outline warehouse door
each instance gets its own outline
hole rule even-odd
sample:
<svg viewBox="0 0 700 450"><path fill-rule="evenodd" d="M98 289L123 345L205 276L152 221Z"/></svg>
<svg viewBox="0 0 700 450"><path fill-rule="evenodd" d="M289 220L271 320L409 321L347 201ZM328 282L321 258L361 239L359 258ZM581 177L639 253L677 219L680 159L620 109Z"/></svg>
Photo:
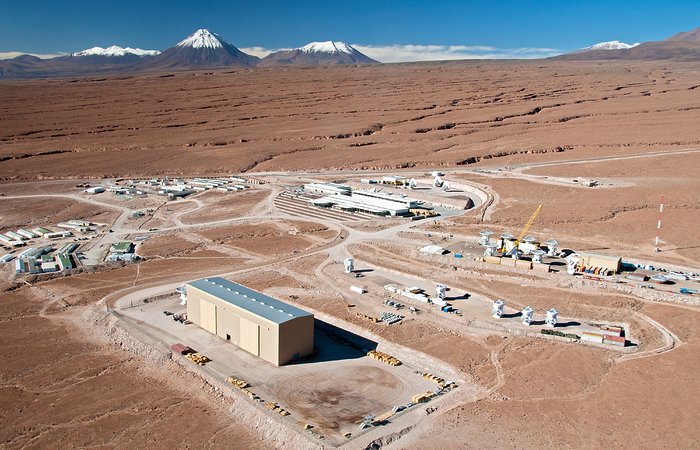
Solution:
<svg viewBox="0 0 700 450"><path fill-rule="evenodd" d="M242 317L240 319L240 346L245 350L259 357L259 325Z"/></svg>
<svg viewBox="0 0 700 450"><path fill-rule="evenodd" d="M216 323L216 306L212 303L205 300L200 300L200 315L201 327L210 332L216 334L217 330Z"/></svg>

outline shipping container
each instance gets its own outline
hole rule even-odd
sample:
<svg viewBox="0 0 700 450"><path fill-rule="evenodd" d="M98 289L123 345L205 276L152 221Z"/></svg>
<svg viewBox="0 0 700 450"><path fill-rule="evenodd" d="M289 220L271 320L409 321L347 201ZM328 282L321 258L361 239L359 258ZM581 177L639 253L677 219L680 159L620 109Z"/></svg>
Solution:
<svg viewBox="0 0 700 450"><path fill-rule="evenodd" d="M601 334L589 332L582 332L581 336L581 340L584 341L599 343L603 343L604 336Z"/></svg>
<svg viewBox="0 0 700 450"><path fill-rule="evenodd" d="M193 350L189 347L181 343L176 343L171 346L172 351L183 355L186 354L193 352Z"/></svg>
<svg viewBox="0 0 700 450"><path fill-rule="evenodd" d="M626 340L624 337L614 336L604 336L603 341L603 343L612 345L621 346L625 347Z"/></svg>
<svg viewBox="0 0 700 450"><path fill-rule="evenodd" d="M623 335L624 333L624 328L616 326L604 326L600 327L602 334L609 336L616 336L618 337Z"/></svg>

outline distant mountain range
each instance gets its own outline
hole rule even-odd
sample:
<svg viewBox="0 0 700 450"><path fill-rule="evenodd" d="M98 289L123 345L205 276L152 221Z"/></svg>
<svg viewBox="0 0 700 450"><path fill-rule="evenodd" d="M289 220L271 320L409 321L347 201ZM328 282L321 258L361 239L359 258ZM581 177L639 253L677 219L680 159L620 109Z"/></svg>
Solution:
<svg viewBox="0 0 700 450"><path fill-rule="evenodd" d="M690 31L677 34L665 40L648 42L630 45L617 41L604 42L578 51L554 57L551 59L566 60L663 60L686 61L700 61L700 27Z"/></svg>
<svg viewBox="0 0 700 450"><path fill-rule="evenodd" d="M0 60L0 78L21 78L89 75L185 69L228 67L310 66L352 64L375 64L379 63L345 43L333 41L313 42L301 47L272 53L261 59L243 52L217 34L204 29L200 29L164 52L115 46L105 48L95 47L67 55L44 59L29 55L22 55L6 60ZM657 60L700 61L700 27L691 31L680 33L663 41L628 44L618 41L603 42L571 53L552 57L559 60Z"/></svg>
<svg viewBox="0 0 700 450"><path fill-rule="evenodd" d="M348 64L377 64L379 62L368 57L349 45L342 42L328 41L324 42L313 42L301 47L294 49L275 52L266 56L260 61L259 66L302 65L306 66Z"/></svg>
<svg viewBox="0 0 700 450"><path fill-rule="evenodd" d="M275 52L262 59L243 52L217 34L204 29L200 29L172 47L162 52L155 50L144 50L136 48L113 46L107 48L95 47L68 55L47 59L42 59L29 55L22 55L6 60L0 60L0 78L22 78L60 76L92 75L104 73L121 73L181 69L228 67L244 67L290 65L304 65L373 64L379 63L361 53L349 45L341 42L315 42L293 50Z"/></svg>

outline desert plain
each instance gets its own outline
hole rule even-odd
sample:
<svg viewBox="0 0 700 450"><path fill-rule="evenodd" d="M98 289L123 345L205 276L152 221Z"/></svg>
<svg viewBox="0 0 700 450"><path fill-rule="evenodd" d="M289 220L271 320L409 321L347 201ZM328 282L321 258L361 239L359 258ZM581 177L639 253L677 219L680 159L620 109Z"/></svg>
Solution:
<svg viewBox="0 0 700 450"><path fill-rule="evenodd" d="M480 262L479 230L518 233L539 204L543 208L528 232L540 240L555 238L563 248L622 256L624 261L698 273L697 234L700 217L700 92L698 63L658 62L496 62L481 61L322 68L237 69L0 82L0 219L3 230L49 225L73 218L104 224L97 238L81 244L86 252L99 253L99 246L147 235L135 248L141 259L134 264L100 264L56 276L16 275L11 264L4 264L0 305L0 446L8 448L83 447L340 448L698 448L700 305L696 294L679 294L677 284L653 289L624 280L590 280L558 273L515 270ZM362 415L351 407L384 408L422 381L362 358L318 362L274 375L257 368L261 389L292 410L291 420L274 417L225 384L212 367L203 371L170 353L165 335L180 330L151 319L142 301L173 302L157 297L192 279L220 275L311 311L318 317L403 357L407 367L434 371L457 382L457 389L396 416L387 424L359 430ZM319 210L299 201L298 187L311 181L359 184L360 179L397 175L417 178L429 202L454 205L472 198L475 207L445 209L439 218L415 221ZM540 314L555 307L569 323L601 322L624 325L632 345L622 349L538 336L515 323L490 320L490 301L502 298L513 312L530 305ZM200 192L176 201L154 195L132 199L107 192L88 197L77 184L110 185L143 178L233 176L264 181L241 192ZM447 284L462 315L446 314L426 305L393 326L365 320L386 310L384 284L394 283L432 288L436 282ZM349 255L366 273L358 282L342 272L342 260ZM430 172L440 170L457 194L431 188ZM660 252L653 251L661 194L665 202ZM439 257L418 252L428 243L448 247L453 253ZM347 288L361 282L368 292L360 295ZM231 359L255 366L248 354ZM131 213L147 209L153 212L140 219ZM377 397L365 384L377 383Z"/></svg>

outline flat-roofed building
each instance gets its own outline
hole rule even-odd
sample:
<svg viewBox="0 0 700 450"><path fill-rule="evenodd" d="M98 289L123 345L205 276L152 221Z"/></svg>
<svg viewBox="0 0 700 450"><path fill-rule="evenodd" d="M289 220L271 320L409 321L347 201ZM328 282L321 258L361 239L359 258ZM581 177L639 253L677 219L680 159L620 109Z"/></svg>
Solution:
<svg viewBox="0 0 700 450"><path fill-rule="evenodd" d="M336 183L310 183L304 185L304 191L326 195L350 195L352 188L349 186Z"/></svg>
<svg viewBox="0 0 700 450"><path fill-rule="evenodd" d="M405 197L399 195L381 192L361 191L353 191L351 195L351 200L378 208L386 209L393 216L409 214L409 209L418 207L418 200Z"/></svg>
<svg viewBox="0 0 700 450"><path fill-rule="evenodd" d="M311 205L322 207L333 207L347 211L353 212L357 211L384 216L386 215L397 216L409 215L410 209L418 207L418 200L413 199L394 194L359 190L353 190L349 196L338 196L332 195L323 197L319 199L312 199L308 201Z"/></svg>
<svg viewBox="0 0 700 450"><path fill-rule="evenodd" d="M576 252L580 259L579 266L587 269L600 268L606 269L609 271L617 273L621 270L621 256L612 256L592 253L584 252Z"/></svg>
<svg viewBox="0 0 700 450"><path fill-rule="evenodd" d="M312 314L293 306L223 278L216 277L202 279L186 284L188 320L251 353L276 365L282 365L313 354L314 346L314 318Z"/></svg>

